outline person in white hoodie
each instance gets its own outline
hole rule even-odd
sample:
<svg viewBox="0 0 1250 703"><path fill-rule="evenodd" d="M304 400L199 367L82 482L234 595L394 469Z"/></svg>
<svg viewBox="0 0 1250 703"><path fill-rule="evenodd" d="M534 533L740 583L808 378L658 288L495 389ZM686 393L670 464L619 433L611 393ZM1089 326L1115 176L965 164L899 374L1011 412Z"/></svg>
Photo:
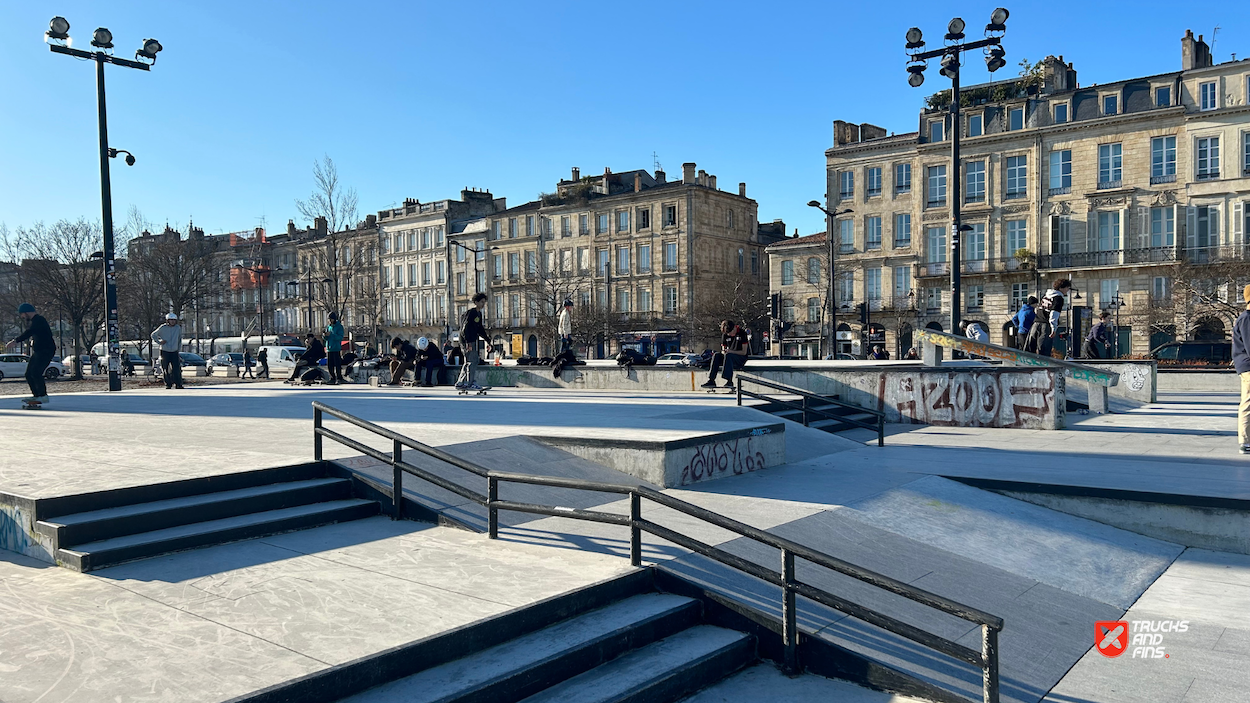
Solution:
<svg viewBox="0 0 1250 703"><path fill-rule="evenodd" d="M1059 326L1060 315L1066 304L1066 297L1071 289L1071 279L1063 278L1055 281L1051 289L1046 292L1036 309L1037 314L1025 344L1025 350L1045 356L1050 356Z"/></svg>
<svg viewBox="0 0 1250 703"><path fill-rule="evenodd" d="M566 299L563 304L563 308L559 315L558 322L558 334L560 337L560 354L569 351L572 347L572 325L571 316L573 305L572 300Z"/></svg>
<svg viewBox="0 0 1250 703"><path fill-rule="evenodd" d="M182 342L182 329L177 315L171 312L166 315L166 322L151 333L151 343L159 346L161 367L166 388L184 388L181 373L181 361L180 354Z"/></svg>

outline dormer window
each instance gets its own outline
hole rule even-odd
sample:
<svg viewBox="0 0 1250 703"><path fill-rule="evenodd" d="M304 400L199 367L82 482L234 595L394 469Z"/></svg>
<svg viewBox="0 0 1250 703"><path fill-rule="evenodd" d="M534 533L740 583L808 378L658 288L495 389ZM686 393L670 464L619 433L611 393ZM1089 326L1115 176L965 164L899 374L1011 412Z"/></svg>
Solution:
<svg viewBox="0 0 1250 703"><path fill-rule="evenodd" d="M1106 95L1102 97L1103 115L1106 116L1110 116L1118 114L1118 95Z"/></svg>

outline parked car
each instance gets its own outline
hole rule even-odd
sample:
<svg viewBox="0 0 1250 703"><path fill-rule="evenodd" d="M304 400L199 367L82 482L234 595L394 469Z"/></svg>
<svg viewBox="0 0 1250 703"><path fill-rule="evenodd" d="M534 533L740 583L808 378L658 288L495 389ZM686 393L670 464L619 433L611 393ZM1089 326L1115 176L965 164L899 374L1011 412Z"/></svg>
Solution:
<svg viewBox="0 0 1250 703"><path fill-rule="evenodd" d="M244 364L244 355L240 352L232 352L228 353L221 353L214 356L209 359L206 364L208 372L212 373L213 368L218 367L226 367L233 366L238 368L242 368Z"/></svg>
<svg viewBox="0 0 1250 703"><path fill-rule="evenodd" d="M1187 341L1175 341L1161 345L1150 352L1148 357L1159 360L1162 364L1169 364L1203 366L1228 366L1231 362L1231 342Z"/></svg>
<svg viewBox="0 0 1250 703"><path fill-rule="evenodd" d="M182 367L190 367L207 366L207 362L203 357L198 354L187 352L181 352L180 355Z"/></svg>
<svg viewBox="0 0 1250 703"><path fill-rule="evenodd" d="M688 353L670 353L660 356L656 361L656 365L690 366L695 360L699 358L697 355Z"/></svg>
<svg viewBox="0 0 1250 703"><path fill-rule="evenodd" d="M22 354L0 354L0 379L9 378L24 378L29 357ZM51 380L65 374L65 367L55 357L44 374L45 378Z"/></svg>

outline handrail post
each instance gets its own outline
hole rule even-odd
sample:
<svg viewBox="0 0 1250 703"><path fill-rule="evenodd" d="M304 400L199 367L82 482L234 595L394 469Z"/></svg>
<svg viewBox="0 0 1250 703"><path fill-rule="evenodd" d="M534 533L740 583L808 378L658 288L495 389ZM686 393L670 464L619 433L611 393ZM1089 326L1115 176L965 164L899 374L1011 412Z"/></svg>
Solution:
<svg viewBox="0 0 1250 703"><path fill-rule="evenodd" d="M314 407L314 460L319 462L323 460L323 439L319 431L322 427L322 410L318 407Z"/></svg>
<svg viewBox="0 0 1250 703"><path fill-rule="evenodd" d="M488 476L487 497L488 521L488 538L493 539L497 539L498 535L498 510L495 506L495 503L498 499L498 480L493 476Z"/></svg>
<svg viewBox="0 0 1250 703"><path fill-rule="evenodd" d="M393 477L393 519L402 519L403 507L403 471L400 465L403 458L403 445L398 440L394 440L393 445L392 459Z"/></svg>
<svg viewBox="0 0 1250 703"><path fill-rule="evenodd" d="M797 650L798 633L797 626L796 598L793 588L795 577L795 564L794 555L790 550L782 549L782 566L783 600L782 606L783 624L784 668L787 674L795 675L799 673Z"/></svg>
<svg viewBox="0 0 1250 703"><path fill-rule="evenodd" d="M807 395L801 395L802 411L802 420L804 426L808 426L807 401Z"/></svg>
<svg viewBox="0 0 1250 703"><path fill-rule="evenodd" d="M630 492L630 518L631 522L630 545L630 560L631 566L637 567L641 565L641 529L640 525L641 517L641 496L636 491Z"/></svg>
<svg viewBox="0 0 1250 703"><path fill-rule="evenodd" d="M884 444L884 414L877 416L878 426L878 446L883 448Z"/></svg>
<svg viewBox="0 0 1250 703"><path fill-rule="evenodd" d="M737 405L742 407L742 399L743 381L741 376L737 376Z"/></svg>
<svg viewBox="0 0 1250 703"><path fill-rule="evenodd" d="M982 625L983 642L982 651L985 662L985 667L983 671L983 703L1000 703L999 684L998 631L988 625Z"/></svg>

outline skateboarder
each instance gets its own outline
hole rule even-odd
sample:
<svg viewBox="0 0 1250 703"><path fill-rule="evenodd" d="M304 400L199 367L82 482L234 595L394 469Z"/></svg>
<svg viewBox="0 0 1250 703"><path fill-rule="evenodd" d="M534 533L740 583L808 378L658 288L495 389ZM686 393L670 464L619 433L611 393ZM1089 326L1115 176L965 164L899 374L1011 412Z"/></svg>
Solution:
<svg viewBox="0 0 1250 703"><path fill-rule="evenodd" d="M344 335L344 329L336 312L329 312L329 322L325 331L325 342L327 357L327 365L330 376L329 383L333 385L344 381L342 374L342 363L341 352Z"/></svg>
<svg viewBox="0 0 1250 703"><path fill-rule="evenodd" d="M720 328L723 334L721 351L713 355L709 369L708 380L702 384L703 388L716 389L715 377L720 371L725 382L724 387L729 388L733 387L732 379L735 369L740 368L745 364L749 352L747 335L740 326L736 325L730 320L723 320Z"/></svg>
<svg viewBox="0 0 1250 703"><path fill-rule="evenodd" d="M478 341L485 335L482 311L487 303L487 294L479 292L472 297L473 306L466 311L463 318L460 338L461 344L464 349L464 362L456 385L457 389L480 390L483 388L475 382L475 368L479 361Z"/></svg>
<svg viewBox="0 0 1250 703"><path fill-rule="evenodd" d="M151 342L160 347L160 362L166 389L176 388L180 389L184 388L181 373L181 359L180 354L182 342L182 329L180 325L178 316L171 312L166 315L166 322L151 333Z"/></svg>
<svg viewBox="0 0 1250 703"><path fill-rule="evenodd" d="M32 395L22 402L45 403L49 401L44 375L56 351L54 339L47 320L36 312L36 308L31 303L22 303L18 309L19 316L30 323L26 331L13 340L14 345L31 339L32 353L27 363L25 377Z"/></svg>

